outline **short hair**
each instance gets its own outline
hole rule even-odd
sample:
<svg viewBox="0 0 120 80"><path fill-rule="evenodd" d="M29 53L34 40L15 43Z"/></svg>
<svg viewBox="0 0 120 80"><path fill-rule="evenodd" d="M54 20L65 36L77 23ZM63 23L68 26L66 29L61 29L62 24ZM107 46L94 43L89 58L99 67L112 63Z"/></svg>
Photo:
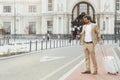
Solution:
<svg viewBox="0 0 120 80"><path fill-rule="evenodd" d="M91 16L87 15L86 15L82 18L86 18L91 21Z"/></svg>
<svg viewBox="0 0 120 80"><path fill-rule="evenodd" d="M81 12L81 15L85 16L87 14L85 12Z"/></svg>

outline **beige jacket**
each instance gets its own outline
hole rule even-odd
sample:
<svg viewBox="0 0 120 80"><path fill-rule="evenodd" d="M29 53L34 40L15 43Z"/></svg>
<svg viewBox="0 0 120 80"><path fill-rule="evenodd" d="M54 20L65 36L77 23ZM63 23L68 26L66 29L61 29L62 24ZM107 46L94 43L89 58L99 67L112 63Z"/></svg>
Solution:
<svg viewBox="0 0 120 80"><path fill-rule="evenodd" d="M91 34L93 43L95 46L98 42L98 40L101 36L99 29L97 25L93 23L91 23L92 25L92 32L91 30L92 34L92 36ZM85 31L86 24L85 26L84 24L82 32L79 34L81 34L80 37L80 44L83 45L84 43Z"/></svg>

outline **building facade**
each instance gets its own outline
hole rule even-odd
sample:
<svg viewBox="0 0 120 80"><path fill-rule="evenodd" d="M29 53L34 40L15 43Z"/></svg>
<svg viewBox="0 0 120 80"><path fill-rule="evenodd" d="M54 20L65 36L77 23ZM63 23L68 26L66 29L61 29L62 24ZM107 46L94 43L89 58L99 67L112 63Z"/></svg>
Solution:
<svg viewBox="0 0 120 80"><path fill-rule="evenodd" d="M115 21L116 17L115 18L116 11L116 7L115 9L116 2L114 1L117 1L118 4L120 4L120 0L0 0L0 28L5 30L5 34L45 34L49 33L54 34L70 34L74 27L71 27L71 21L75 19L81 12L85 12L87 14L91 15L92 19L95 20L98 25L100 29L102 34L114 34L115 25ZM119 10L117 9L118 10L118 14L119 14ZM118 6L117 8L119 8Z"/></svg>

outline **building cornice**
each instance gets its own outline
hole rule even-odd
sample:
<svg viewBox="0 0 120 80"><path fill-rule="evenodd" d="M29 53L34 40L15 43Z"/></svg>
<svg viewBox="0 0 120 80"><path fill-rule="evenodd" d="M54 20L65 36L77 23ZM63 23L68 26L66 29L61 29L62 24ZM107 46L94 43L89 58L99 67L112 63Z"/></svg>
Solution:
<svg viewBox="0 0 120 80"><path fill-rule="evenodd" d="M101 13L96 13L96 15L115 15L115 13L113 12L99 12Z"/></svg>
<svg viewBox="0 0 120 80"><path fill-rule="evenodd" d="M46 16L44 15L49 16L52 15L50 16L57 15L73 15L71 13L65 12L49 12L45 13L42 13L40 14Z"/></svg>

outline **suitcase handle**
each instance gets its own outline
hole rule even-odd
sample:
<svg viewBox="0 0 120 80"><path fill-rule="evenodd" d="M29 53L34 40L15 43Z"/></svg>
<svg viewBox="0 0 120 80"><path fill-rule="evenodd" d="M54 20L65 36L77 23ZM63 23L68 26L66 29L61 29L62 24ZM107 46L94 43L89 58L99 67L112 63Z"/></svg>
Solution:
<svg viewBox="0 0 120 80"><path fill-rule="evenodd" d="M106 58L104 57L108 55L104 53L106 53L105 49L103 45L100 45L100 48L102 52L103 57Z"/></svg>

